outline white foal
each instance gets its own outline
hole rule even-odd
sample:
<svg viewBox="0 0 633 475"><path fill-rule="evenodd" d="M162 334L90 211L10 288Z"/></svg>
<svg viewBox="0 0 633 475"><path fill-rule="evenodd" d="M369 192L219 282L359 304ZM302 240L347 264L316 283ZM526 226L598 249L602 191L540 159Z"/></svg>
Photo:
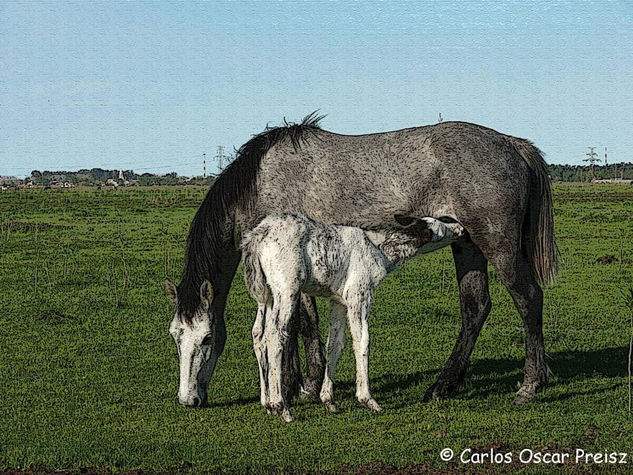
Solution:
<svg viewBox="0 0 633 475"><path fill-rule="evenodd" d="M343 351L346 319L349 323L356 363L356 396L361 404L374 411L381 411L380 405L371 397L369 386L369 341L368 318L373 292L386 275L407 259L419 253L429 252L454 242L464 234L462 226L456 223L445 223L433 218L394 217L404 227L385 231L365 231L359 228L344 226L325 225L301 216L285 215L267 217L242 240L242 254L246 283L251 295L258 303L257 317L253 329L253 342L260 373L261 403L271 412L290 422L293 418L282 393L281 382L282 360L290 319L299 301L301 292L314 296L329 297L331 301L329 332L326 348L327 356L326 373L319 398L331 412L336 411L333 398L333 380L337 362Z"/></svg>

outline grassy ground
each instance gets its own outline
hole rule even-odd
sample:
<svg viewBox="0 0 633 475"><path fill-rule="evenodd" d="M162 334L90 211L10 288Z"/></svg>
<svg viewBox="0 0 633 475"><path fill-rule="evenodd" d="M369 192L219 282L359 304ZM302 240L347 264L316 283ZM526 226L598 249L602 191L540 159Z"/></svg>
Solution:
<svg viewBox="0 0 633 475"><path fill-rule="evenodd" d="M460 322L457 291L449 249L415 260L391 275L377 292L372 311L372 356L370 369L373 394L386 410L378 415L361 408L354 399L353 356L349 345L339 365L337 393L341 414L329 415L315 402L301 402L293 409L300 422L289 425L265 414L258 401L258 377L249 335L255 309L238 272L227 312L228 343L210 386L210 408L189 411L177 405L177 355L167 330L172 310L161 284L165 275L178 281L187 227L206 190L199 188L22 191L0 193L0 469L101 467L108 469L222 469L226 470L374 468L385 466L460 469L459 462L443 463L438 456L442 448L513 451L516 461L520 448L554 452L575 450L628 452L633 446L632 420L627 414L626 372L630 316L618 298L618 289L631 285L633 274L633 189L626 187L558 185L554 188L557 235L563 261L561 277L555 286L546 290L544 325L549 363L554 375L540 403L517 408L510 405L523 373L524 335L518 314L492 271L493 309L476 347L466 383L455 399L424 404L417 401L439 372L454 344Z"/></svg>

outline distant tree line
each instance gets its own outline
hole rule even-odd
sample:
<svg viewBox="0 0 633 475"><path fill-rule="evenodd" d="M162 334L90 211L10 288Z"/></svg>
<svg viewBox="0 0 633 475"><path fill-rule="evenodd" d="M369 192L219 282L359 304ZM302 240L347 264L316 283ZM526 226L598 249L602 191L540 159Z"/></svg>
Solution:
<svg viewBox="0 0 633 475"><path fill-rule="evenodd" d="M30 181L37 185L48 186L56 182L67 182L77 185L96 186L105 184L109 180L113 180L122 185L127 184L141 186L164 185L199 184L211 184L215 178L209 177L205 179L201 177L188 177L179 175L175 172L171 172L163 174L145 173L139 174L131 170L123 170L121 174L119 170L108 170L100 168L92 168L90 169L83 169L76 171L46 171L32 170L30 177ZM119 178L123 175L123 179Z"/></svg>
<svg viewBox="0 0 633 475"><path fill-rule="evenodd" d="M48 186L55 182L67 182L77 185L97 186L102 185L109 180L121 181L119 170L108 170L100 168L94 168L75 171L46 171L32 170L30 180L37 185ZM124 170L122 174L125 181L138 186L195 184L208 185L214 182L214 177L210 176L205 179L201 177L188 177L179 175L175 172L163 174L144 173L139 174L131 170ZM592 178L591 166L585 165L551 164L548 167L550 175L553 181L570 182L589 182ZM594 170L597 179L609 179L620 178L633 181L633 163L626 163L622 162L605 165L595 165Z"/></svg>
<svg viewBox="0 0 633 475"><path fill-rule="evenodd" d="M553 181L572 182L589 182L592 178L591 165L564 165L552 164L548 166L550 175ZM622 162L605 165L595 165L594 170L597 179L608 179L621 178L630 180L633 179L633 163L626 163Z"/></svg>

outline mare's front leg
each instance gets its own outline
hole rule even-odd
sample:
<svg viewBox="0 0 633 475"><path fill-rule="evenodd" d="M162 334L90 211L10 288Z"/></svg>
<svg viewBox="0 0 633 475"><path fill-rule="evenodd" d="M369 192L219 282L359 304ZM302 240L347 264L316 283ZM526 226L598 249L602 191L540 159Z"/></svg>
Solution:
<svg viewBox="0 0 633 475"><path fill-rule="evenodd" d="M286 422L295 421L289 410L288 403L282 384L283 374L283 361L287 354L287 345L289 337L289 326L298 298L298 294L289 298L280 294L274 296L272 310L266 314L264 333L268 366L267 380L268 394L267 408L272 414L280 416Z"/></svg>
<svg viewBox="0 0 633 475"><path fill-rule="evenodd" d="M315 298L306 294L302 294L299 312L300 328L299 330L302 337L305 351L306 361L306 377L303 383L302 394L308 397L318 397L324 378L325 367L326 363L324 355L323 345L319 331L319 321Z"/></svg>
<svg viewBox="0 0 633 475"><path fill-rule="evenodd" d="M370 342L368 326L369 311L371 302L371 294L368 293L364 299L359 294L359 300L352 305L348 305L348 317L355 356L356 364L356 385L357 383L356 395L359 402L364 406L379 413L382 409L376 401L371 396L369 388L369 360Z"/></svg>
<svg viewBox="0 0 633 475"><path fill-rule="evenodd" d="M479 248L470 241L452 243L452 248L459 288L462 322L461 329L451 354L442 372L436 381L426 392L423 397L423 401L438 400L454 395L463 381L475 343L478 337L491 308L491 301L488 288L488 274L487 270L488 262Z"/></svg>
<svg viewBox="0 0 633 475"><path fill-rule="evenodd" d="M325 368L325 373L320 393L320 401L324 404L328 411L333 413L337 411L334 401L333 392L333 382L337 363L344 349L345 335L345 327L347 308L338 302L331 301L330 311L329 334L326 345L326 350L327 358Z"/></svg>

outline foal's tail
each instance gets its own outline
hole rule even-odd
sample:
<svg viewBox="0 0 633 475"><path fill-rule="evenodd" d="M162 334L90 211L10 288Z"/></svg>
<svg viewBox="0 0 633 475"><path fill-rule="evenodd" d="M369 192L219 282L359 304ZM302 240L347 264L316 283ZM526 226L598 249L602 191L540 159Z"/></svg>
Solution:
<svg viewBox="0 0 633 475"><path fill-rule="evenodd" d="M549 284L553 283L558 272L558 251L554 234L553 210L550 179L546 163L540 150L529 141L524 139L513 138L512 142L517 151L525 161L531 170L528 209L524 224L523 233L524 243L534 274L541 284Z"/></svg>
<svg viewBox="0 0 633 475"><path fill-rule="evenodd" d="M252 297L259 301L266 300L268 295L268 286L265 274L262 268L259 258L259 251L257 248L257 240L253 233L249 233L243 238L241 246L242 252L242 258L244 270L245 283Z"/></svg>

